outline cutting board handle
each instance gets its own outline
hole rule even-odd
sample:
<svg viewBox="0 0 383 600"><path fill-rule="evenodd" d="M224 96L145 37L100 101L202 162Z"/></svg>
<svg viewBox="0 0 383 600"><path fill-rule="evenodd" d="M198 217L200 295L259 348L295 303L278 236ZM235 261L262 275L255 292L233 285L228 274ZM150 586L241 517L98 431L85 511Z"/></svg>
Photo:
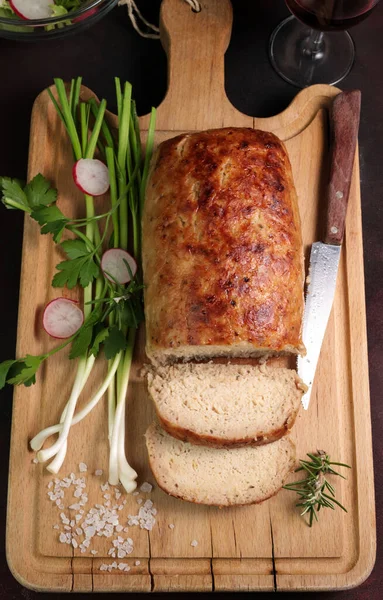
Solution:
<svg viewBox="0 0 383 600"><path fill-rule="evenodd" d="M224 87L224 55L230 40L232 25L232 8L230 0L201 0L201 12L194 12L188 4L179 0L163 0L160 15L161 42L168 56L168 89L166 97L158 109L157 128L163 130L202 129L208 127L222 127L227 121L233 122L233 113L238 115L243 119L249 119L233 107L227 98ZM187 117L184 111L187 103Z"/></svg>

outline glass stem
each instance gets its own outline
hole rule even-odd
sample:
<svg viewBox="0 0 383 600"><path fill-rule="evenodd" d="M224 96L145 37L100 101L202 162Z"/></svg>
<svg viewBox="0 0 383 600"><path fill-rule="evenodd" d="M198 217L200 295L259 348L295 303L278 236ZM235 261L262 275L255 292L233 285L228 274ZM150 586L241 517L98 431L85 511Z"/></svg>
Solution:
<svg viewBox="0 0 383 600"><path fill-rule="evenodd" d="M301 49L304 56L314 61L319 60L323 58L324 51L323 36L323 32L317 30L311 29L309 35L303 40Z"/></svg>

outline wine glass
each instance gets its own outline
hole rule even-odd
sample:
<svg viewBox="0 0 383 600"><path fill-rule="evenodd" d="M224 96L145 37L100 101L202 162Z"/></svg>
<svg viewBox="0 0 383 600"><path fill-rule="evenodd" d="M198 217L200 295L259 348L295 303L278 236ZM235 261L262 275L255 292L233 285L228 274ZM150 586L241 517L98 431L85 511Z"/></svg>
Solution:
<svg viewBox="0 0 383 600"><path fill-rule="evenodd" d="M280 76L289 82L299 87L304 87L318 83L336 84L344 78L351 70L355 56L355 49L353 40L349 33L345 30L365 19L371 12L380 0L285 0L287 6L293 14L277 26L270 39L269 54L273 66Z"/></svg>

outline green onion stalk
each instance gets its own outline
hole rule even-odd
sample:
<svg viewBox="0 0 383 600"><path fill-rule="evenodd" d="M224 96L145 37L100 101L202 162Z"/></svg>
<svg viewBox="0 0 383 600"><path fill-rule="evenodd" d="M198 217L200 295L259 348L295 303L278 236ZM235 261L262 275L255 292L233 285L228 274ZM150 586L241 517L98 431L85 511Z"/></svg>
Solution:
<svg viewBox="0 0 383 600"><path fill-rule="evenodd" d="M151 152L150 144L146 151L142 175L137 167L141 164L140 140L138 123L135 106L131 99L131 85L126 83L122 92L120 82L116 77L116 90L119 122L118 137L117 176L113 167L111 152L107 151L107 162L111 179L111 190L118 188L120 201L119 237L115 229L114 245L119 238L119 247L128 251L129 233L129 213L131 224L133 255L139 265L141 238L141 229L140 225L142 176L148 172L148 164L150 160ZM124 330L127 340L127 345L116 375L116 381L108 396L108 409L110 452L109 463L109 483L116 486L120 481L127 492L132 492L136 487L137 474L127 461L125 450L125 437L126 405L130 371L132 363L137 328L124 326ZM155 110L152 110L148 137L153 138L154 132ZM127 181L132 184L128 193L124 193ZM112 175L115 175L115 180L112 184ZM114 200L112 191L112 205Z"/></svg>

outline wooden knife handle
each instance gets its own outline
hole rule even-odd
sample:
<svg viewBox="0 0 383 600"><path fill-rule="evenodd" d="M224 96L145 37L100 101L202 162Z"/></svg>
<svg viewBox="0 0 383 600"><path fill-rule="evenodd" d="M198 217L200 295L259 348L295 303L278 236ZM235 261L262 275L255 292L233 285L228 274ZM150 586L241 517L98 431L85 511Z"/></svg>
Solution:
<svg viewBox="0 0 383 600"><path fill-rule="evenodd" d="M361 98L361 94L359 90L343 92L336 96L333 103L330 115L331 154L330 175L328 191L328 201L326 231L324 240L326 244L340 245L343 239L345 227L345 221L351 181L356 146L359 126Z"/></svg>

